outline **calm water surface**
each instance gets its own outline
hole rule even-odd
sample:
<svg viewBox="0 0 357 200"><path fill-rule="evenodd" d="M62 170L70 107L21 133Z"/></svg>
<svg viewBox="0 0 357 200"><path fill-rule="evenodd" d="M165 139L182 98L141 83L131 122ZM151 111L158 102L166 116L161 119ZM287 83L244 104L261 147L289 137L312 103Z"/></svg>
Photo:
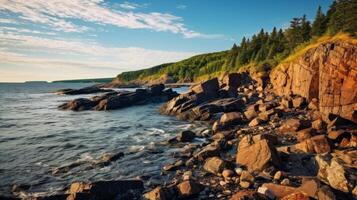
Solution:
<svg viewBox="0 0 357 200"><path fill-rule="evenodd" d="M178 150L156 144L174 136L179 130L198 130L199 125L177 120L173 117L159 115L158 109L161 104L153 104L126 108L121 110L101 112L91 111L77 112L56 110L58 105L68 100L80 97L88 97L93 95L68 96L56 95L50 92L64 88L81 88L89 84L57 83L27 83L23 84L0 84L0 194L8 195L13 184L27 185L30 187L29 191L34 193L47 191L54 192L59 190L74 181L93 181L132 178L143 175L151 177L148 182L157 180L160 175L160 171L163 165L173 161L170 154ZM117 152L124 152L125 156L108 166L89 168L85 165L77 167L67 172L54 175L52 172L55 168L77 162L94 160L106 153L114 153Z"/></svg>

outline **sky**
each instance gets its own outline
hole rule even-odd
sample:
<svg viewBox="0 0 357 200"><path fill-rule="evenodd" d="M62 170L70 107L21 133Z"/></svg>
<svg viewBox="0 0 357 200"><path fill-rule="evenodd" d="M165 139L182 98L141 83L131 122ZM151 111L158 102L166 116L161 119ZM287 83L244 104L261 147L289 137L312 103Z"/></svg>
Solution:
<svg viewBox="0 0 357 200"><path fill-rule="evenodd" d="M306 14L308 19L312 20L319 5L326 11L333 0L179 0L130 0L126 1L112 0L0 0L0 82L48 81L70 79L113 77L122 72L141 69L168 62L178 61L198 54L229 49L235 43L239 43L243 36L249 37L263 28L269 32L273 27L282 28L287 28L291 19Z"/></svg>

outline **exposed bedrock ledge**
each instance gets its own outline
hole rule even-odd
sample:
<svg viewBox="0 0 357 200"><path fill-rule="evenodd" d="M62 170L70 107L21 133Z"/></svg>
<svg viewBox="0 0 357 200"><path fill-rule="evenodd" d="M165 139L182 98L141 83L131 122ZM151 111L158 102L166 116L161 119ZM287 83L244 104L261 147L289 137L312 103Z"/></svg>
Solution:
<svg viewBox="0 0 357 200"><path fill-rule="evenodd" d="M138 89L133 92L126 91L112 92L106 93L100 96L96 96L89 99L85 98L81 98L75 99L63 104L58 107L61 110L71 110L75 111L92 110L96 110L100 111L105 110L113 110L136 105L140 105L152 102L164 102L169 100L178 95L179 94L171 89L165 89L165 87L162 83L157 85L153 85L146 89Z"/></svg>
<svg viewBox="0 0 357 200"><path fill-rule="evenodd" d="M324 119L328 120L329 114L335 114L357 123L357 46L355 45L343 42L333 42L324 44L309 50L303 55L296 60L283 64L272 71L270 75L270 79L275 91L279 95L289 95L294 94L302 96L310 100L317 98L318 100L320 112L323 113Z"/></svg>

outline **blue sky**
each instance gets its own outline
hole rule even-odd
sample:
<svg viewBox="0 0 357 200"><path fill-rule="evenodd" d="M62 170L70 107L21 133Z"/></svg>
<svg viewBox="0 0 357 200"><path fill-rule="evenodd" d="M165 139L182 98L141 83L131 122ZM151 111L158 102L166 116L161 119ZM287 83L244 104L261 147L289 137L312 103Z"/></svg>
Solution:
<svg viewBox="0 0 357 200"><path fill-rule="evenodd" d="M309 19L313 19L320 4L325 12L331 3L331 0L230 0L186 0L182 1L166 0L141 1L93 0L0 0L0 82L19 82L29 80L48 80L105 77L113 77L123 71L140 69L167 62L177 61L201 53L224 50L230 48L234 42L239 42L244 35L248 37L262 29L270 30L275 26L279 28L286 28L292 18L306 14Z"/></svg>

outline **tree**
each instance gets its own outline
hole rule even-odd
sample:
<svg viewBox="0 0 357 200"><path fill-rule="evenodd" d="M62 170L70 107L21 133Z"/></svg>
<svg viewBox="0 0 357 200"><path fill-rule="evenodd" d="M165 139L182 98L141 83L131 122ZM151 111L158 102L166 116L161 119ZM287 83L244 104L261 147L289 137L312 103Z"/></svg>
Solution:
<svg viewBox="0 0 357 200"><path fill-rule="evenodd" d="M312 25L311 31L311 35L314 36L319 36L323 35L326 31L327 26L326 25L326 17L322 11L321 6L319 6L317 11L315 19Z"/></svg>
<svg viewBox="0 0 357 200"><path fill-rule="evenodd" d="M334 1L330 8L327 15L328 19L328 30L330 34L335 34L340 31L343 31L348 32L355 35L357 31L357 0L338 0Z"/></svg>
<svg viewBox="0 0 357 200"><path fill-rule="evenodd" d="M310 22L306 19L306 15L302 15L304 16L301 19L301 35L302 39L301 43L310 40L311 36L310 35L311 31L311 27Z"/></svg>

